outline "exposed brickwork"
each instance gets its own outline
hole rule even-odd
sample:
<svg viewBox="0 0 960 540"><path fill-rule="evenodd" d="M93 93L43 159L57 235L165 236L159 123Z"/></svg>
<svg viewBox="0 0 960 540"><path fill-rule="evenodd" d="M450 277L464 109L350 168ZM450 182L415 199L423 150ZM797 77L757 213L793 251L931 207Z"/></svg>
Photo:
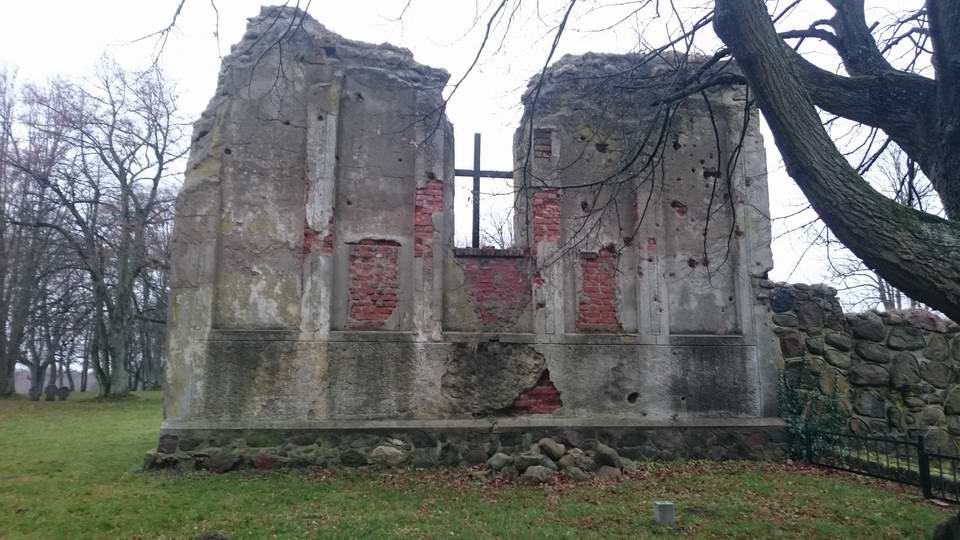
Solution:
<svg viewBox="0 0 960 540"><path fill-rule="evenodd" d="M618 254L612 246L607 246L595 254L583 254L581 261L581 280L578 292L577 321L577 330L587 332L618 332L622 330L616 307L616 278Z"/></svg>
<svg viewBox="0 0 960 540"><path fill-rule="evenodd" d="M335 220L334 216L330 216L328 224L328 233L324 236L322 245L323 253L328 254L332 254L334 249L335 234L334 231L335 224Z"/></svg>
<svg viewBox="0 0 960 540"><path fill-rule="evenodd" d="M683 203L675 200L671 202L671 207L674 211L678 217L683 217L687 215L688 211L688 207Z"/></svg>
<svg viewBox="0 0 960 540"><path fill-rule="evenodd" d="M302 253L305 255L312 252L319 241L319 232L310 226L306 219L304 219L304 227L302 249Z"/></svg>
<svg viewBox="0 0 960 540"><path fill-rule="evenodd" d="M520 317L529 306L532 298L530 275L530 262L528 258L508 257L463 257L456 260L463 270L467 289L473 302L474 308L480 317L484 331L509 330L516 326Z"/></svg>
<svg viewBox="0 0 960 540"><path fill-rule="evenodd" d="M377 329L384 327L386 322L396 310L399 304L399 257L400 247L397 242L390 240L366 239L351 245L349 259L350 278L349 295L349 326L353 328Z"/></svg>
<svg viewBox="0 0 960 540"><path fill-rule="evenodd" d="M534 130L533 138L534 152L534 157L539 158L548 158L552 157L552 130L548 128L538 128Z"/></svg>
<svg viewBox="0 0 960 540"><path fill-rule="evenodd" d="M542 241L559 241L561 228L560 195L559 190L553 189L534 191L533 198L533 216L532 221L534 245Z"/></svg>
<svg viewBox="0 0 960 540"><path fill-rule="evenodd" d="M654 237L648 237L647 242L647 246L646 248L649 253L655 253L657 250L657 239Z"/></svg>
<svg viewBox="0 0 960 540"><path fill-rule="evenodd" d="M458 257L526 257L527 253L524 249L516 248L508 248L502 249L491 247L472 248L466 247L453 248L454 255Z"/></svg>
<svg viewBox="0 0 960 540"><path fill-rule="evenodd" d="M550 414L559 409L562 405L559 391L550 379L548 370L544 370L537 382L533 387L521 393L512 405L502 412L514 416L540 414Z"/></svg>
<svg viewBox="0 0 960 540"><path fill-rule="evenodd" d="M416 190L415 203L415 257L429 256L431 252L433 233L432 215L443 210L443 182L439 180L427 180L425 186Z"/></svg>
<svg viewBox="0 0 960 540"><path fill-rule="evenodd" d="M328 225L328 233L321 238L319 231L311 227L308 222L304 219L304 233L302 247L302 253L305 255L313 252L319 244L324 254L332 254L334 246L334 217L331 215Z"/></svg>

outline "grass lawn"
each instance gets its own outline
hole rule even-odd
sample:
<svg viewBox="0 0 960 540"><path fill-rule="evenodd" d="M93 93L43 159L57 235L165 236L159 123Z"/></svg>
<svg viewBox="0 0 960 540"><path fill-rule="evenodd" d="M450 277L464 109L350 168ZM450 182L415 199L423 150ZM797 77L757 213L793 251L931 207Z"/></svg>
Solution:
<svg viewBox="0 0 960 540"><path fill-rule="evenodd" d="M0 401L0 538L195 538L216 532L228 538L302 537L493 538L625 537L768 538L928 538L934 527L955 511L924 502L915 489L790 465L694 462L644 465L639 472L618 484L558 484L542 487L485 484L472 480L466 470L387 473L319 470L278 473L237 472L224 475L144 473L139 470L145 451L155 445L161 417L160 393L140 393L133 399L117 403L99 403L84 397L63 403L32 402L22 399ZM652 501L670 499L678 505L678 529L660 529L652 521Z"/></svg>

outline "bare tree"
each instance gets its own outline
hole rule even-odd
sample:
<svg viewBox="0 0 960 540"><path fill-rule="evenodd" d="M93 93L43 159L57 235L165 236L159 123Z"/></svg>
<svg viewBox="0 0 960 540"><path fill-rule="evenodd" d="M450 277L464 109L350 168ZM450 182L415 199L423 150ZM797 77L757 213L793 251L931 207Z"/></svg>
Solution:
<svg viewBox="0 0 960 540"><path fill-rule="evenodd" d="M92 325L90 355L102 396L124 396L131 387L130 365L134 339L133 325L138 316L137 289L145 270L153 264L147 247L151 226L168 221L170 191L165 187L175 180L176 164L186 152L184 123L177 116L175 93L158 69L131 73L110 60L103 60L93 80L83 85L57 79L45 87L30 86L24 96L27 112L19 118L19 129L51 141L49 154L55 157L52 168L39 168L16 138L17 128L6 130L12 146L3 162L26 178L51 206L65 212L64 220L41 219L23 220L17 224L53 231L70 247L79 267L85 272L90 289ZM35 336L33 349L40 350L39 338ZM45 338L43 344L49 350L54 343Z"/></svg>
<svg viewBox="0 0 960 540"><path fill-rule="evenodd" d="M41 291L38 285L43 274L52 263L49 251L53 231L31 227L26 224L44 220L57 213L45 198L44 189L36 190L27 177L18 169L9 165L11 155L16 152L33 170L49 172L57 162L56 140L41 133L32 133L15 141L13 135L13 115L15 110L14 85L12 77L6 75L0 79L0 144L0 219L0 313L4 326L4 331L0 336L0 397L11 396L14 391L14 374L17 363L24 361L24 348Z"/></svg>
<svg viewBox="0 0 960 540"><path fill-rule="evenodd" d="M505 249L513 247L514 243L513 226L514 219L512 207L498 209L491 209L481 214L481 226L480 231L482 246L490 246L499 249Z"/></svg>

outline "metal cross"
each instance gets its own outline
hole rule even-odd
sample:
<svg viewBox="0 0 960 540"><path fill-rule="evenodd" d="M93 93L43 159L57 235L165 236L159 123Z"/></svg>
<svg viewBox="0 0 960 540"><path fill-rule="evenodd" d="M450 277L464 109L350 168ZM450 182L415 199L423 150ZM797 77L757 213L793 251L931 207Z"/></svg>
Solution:
<svg viewBox="0 0 960 540"><path fill-rule="evenodd" d="M480 133L474 133L474 152L473 169L455 169L455 176L460 177L473 177L472 200L472 248L480 248L480 178L513 178L513 171L480 170L481 148L481 137Z"/></svg>

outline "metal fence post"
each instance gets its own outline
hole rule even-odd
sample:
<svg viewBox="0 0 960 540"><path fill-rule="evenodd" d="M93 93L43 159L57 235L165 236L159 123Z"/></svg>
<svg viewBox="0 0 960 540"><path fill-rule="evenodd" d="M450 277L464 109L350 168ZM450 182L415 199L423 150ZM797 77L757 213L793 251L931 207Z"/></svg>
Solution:
<svg viewBox="0 0 960 540"><path fill-rule="evenodd" d="M930 475L930 471L929 456L925 449L923 437L921 435L918 439L917 451L918 453L918 464L921 488L925 498L932 498L932 485Z"/></svg>

